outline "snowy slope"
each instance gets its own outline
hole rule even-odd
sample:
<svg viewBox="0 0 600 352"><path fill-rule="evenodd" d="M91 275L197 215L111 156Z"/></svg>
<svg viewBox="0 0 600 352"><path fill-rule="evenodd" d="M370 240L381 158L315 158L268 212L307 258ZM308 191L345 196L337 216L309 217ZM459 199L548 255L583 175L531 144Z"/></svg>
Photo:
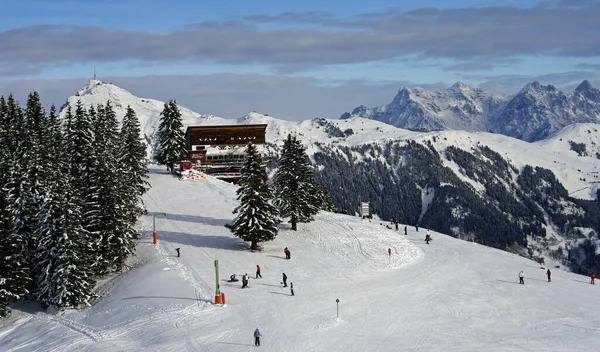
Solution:
<svg viewBox="0 0 600 352"><path fill-rule="evenodd" d="M424 244L425 229L408 228L408 235L388 229L377 221L370 222L343 215L322 212L312 224L301 224L298 233L287 230L285 224L275 241L266 243L263 252L250 252L242 241L233 237L222 225L233 220L231 212L235 205L235 186L210 178L197 181L179 181L159 167L151 167L152 188L145 199L149 212L140 225L143 235L133 269L105 283L101 290L102 298L92 307L84 310L46 314L26 305L0 324L0 351L246 351L253 346L252 332L259 326L263 335L261 350L270 351L592 351L598 349L597 335L600 330L600 317L596 312L598 286L589 284L588 278L553 268L553 282L547 283L543 271L533 262L512 254L435 233L431 245ZM232 273L253 275L256 264L261 264L263 279L250 279L250 288L242 290L238 283L230 284L223 279ZM219 261L221 277L220 286L227 298L226 306L214 306L214 259ZM157 212L166 212L166 218L156 216L159 244L151 244L152 217ZM297 291L294 297L280 283L284 271ZM517 284L517 273L524 269L526 286ZM286 246L291 249L293 259L286 261L281 250ZM336 320L336 299L340 299L339 316ZM183 256L176 258L174 249L179 247ZM388 247L392 249L391 257L386 256Z"/></svg>

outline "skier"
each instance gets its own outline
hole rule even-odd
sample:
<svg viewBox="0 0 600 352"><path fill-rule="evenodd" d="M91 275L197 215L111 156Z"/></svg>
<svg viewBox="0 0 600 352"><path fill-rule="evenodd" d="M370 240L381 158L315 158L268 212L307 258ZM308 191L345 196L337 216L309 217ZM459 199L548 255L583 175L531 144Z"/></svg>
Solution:
<svg viewBox="0 0 600 352"><path fill-rule="evenodd" d="M230 280L227 282L238 282L239 280L237 279L235 274L233 274L230 276Z"/></svg>
<svg viewBox="0 0 600 352"><path fill-rule="evenodd" d="M544 257L540 257L540 265L543 266L545 265Z"/></svg>
<svg viewBox="0 0 600 352"><path fill-rule="evenodd" d="M407 235L407 226L405 226L404 231L405 235Z"/></svg>
<svg viewBox="0 0 600 352"><path fill-rule="evenodd" d="M418 228L419 228L418 224L414 226L416 227L415 228L418 233Z"/></svg>
<svg viewBox="0 0 600 352"><path fill-rule="evenodd" d="M426 243L429 244L430 239L430 235L428 233L425 238Z"/></svg>
<svg viewBox="0 0 600 352"><path fill-rule="evenodd" d="M548 282L551 282L551 272L549 268L546 273L548 280Z"/></svg>
<svg viewBox="0 0 600 352"><path fill-rule="evenodd" d="M287 277L285 273L283 273L283 279L282 284L283 282L284 287L287 287Z"/></svg>
<svg viewBox="0 0 600 352"><path fill-rule="evenodd" d="M261 269L259 265L255 266L257 267L256 272L256 279L260 278L258 277L262 278L261 271Z"/></svg>
<svg viewBox="0 0 600 352"><path fill-rule="evenodd" d="M175 248L175 249L177 253L177 257L180 257L180 248Z"/></svg>
<svg viewBox="0 0 600 352"><path fill-rule="evenodd" d="M519 281L520 279L519 283L521 284L524 284L524 275L523 271L520 271L519 276Z"/></svg>
<svg viewBox="0 0 600 352"><path fill-rule="evenodd" d="M242 276L242 289L247 287L248 285L248 279L247 274L246 274Z"/></svg>
<svg viewBox="0 0 600 352"><path fill-rule="evenodd" d="M293 284L291 281L290 284L291 296L294 296Z"/></svg>
<svg viewBox="0 0 600 352"><path fill-rule="evenodd" d="M388 256L391 257L391 248L388 248Z"/></svg>
<svg viewBox="0 0 600 352"><path fill-rule="evenodd" d="M291 253L287 247L285 247L284 252L286 256L286 259L291 259Z"/></svg>
<svg viewBox="0 0 600 352"><path fill-rule="evenodd" d="M595 284L595 280L594 282L595 278L595 274L593 272L591 275L591 284Z"/></svg>
<svg viewBox="0 0 600 352"><path fill-rule="evenodd" d="M255 344L255 346L260 346L260 337L262 337L262 336L258 328L258 326L254 332Z"/></svg>
<svg viewBox="0 0 600 352"><path fill-rule="evenodd" d="M395 230L398 231L399 226L397 221L396 223L395 221Z"/></svg>

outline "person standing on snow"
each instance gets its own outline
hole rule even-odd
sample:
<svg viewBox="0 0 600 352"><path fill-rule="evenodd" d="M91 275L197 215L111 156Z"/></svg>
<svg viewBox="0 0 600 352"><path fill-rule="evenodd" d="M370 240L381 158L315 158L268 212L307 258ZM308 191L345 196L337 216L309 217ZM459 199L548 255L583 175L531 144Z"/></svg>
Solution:
<svg viewBox="0 0 600 352"><path fill-rule="evenodd" d="M391 257L391 248L388 248L388 256Z"/></svg>
<svg viewBox="0 0 600 352"><path fill-rule="evenodd" d="M594 282L595 278L595 274L593 272L591 275L591 284L595 284L595 280Z"/></svg>
<svg viewBox="0 0 600 352"><path fill-rule="evenodd" d="M540 257L540 265L543 266L545 265L545 262L544 257Z"/></svg>
<svg viewBox="0 0 600 352"><path fill-rule="evenodd" d="M407 235L407 226L405 226L404 231L405 235Z"/></svg>
<svg viewBox="0 0 600 352"><path fill-rule="evenodd" d="M285 273L283 273L283 280L282 282L284 286L282 287L287 287L287 277Z"/></svg>
<svg viewBox="0 0 600 352"><path fill-rule="evenodd" d="M254 332L255 344L255 346L260 346L260 337L262 337L262 336L258 328L258 326Z"/></svg>
<svg viewBox="0 0 600 352"><path fill-rule="evenodd" d="M551 282L551 272L549 268L546 273L548 280L548 282Z"/></svg>
<svg viewBox="0 0 600 352"><path fill-rule="evenodd" d="M180 257L180 248L175 248L175 249L177 253L177 257Z"/></svg>
<svg viewBox="0 0 600 352"><path fill-rule="evenodd" d="M244 274L242 277L242 289L247 287L248 285L248 278L247 274Z"/></svg>
<svg viewBox="0 0 600 352"><path fill-rule="evenodd" d="M395 222L395 230L397 231L399 227L398 222Z"/></svg>
<svg viewBox="0 0 600 352"><path fill-rule="evenodd" d="M430 239L430 235L428 233L425 238L426 243L429 244Z"/></svg>
<svg viewBox="0 0 600 352"><path fill-rule="evenodd" d="M294 296L293 284L291 281L290 284L291 296Z"/></svg>
<svg viewBox="0 0 600 352"><path fill-rule="evenodd" d="M519 276L519 282L520 284L524 284L524 275L523 271L520 271Z"/></svg>
<svg viewBox="0 0 600 352"><path fill-rule="evenodd" d="M291 253L287 247L285 247L284 252L286 256L286 259L291 259Z"/></svg>
<svg viewBox="0 0 600 352"><path fill-rule="evenodd" d="M260 278L258 277L262 278L261 271L261 269L259 265L256 265L257 269L256 267L256 279Z"/></svg>

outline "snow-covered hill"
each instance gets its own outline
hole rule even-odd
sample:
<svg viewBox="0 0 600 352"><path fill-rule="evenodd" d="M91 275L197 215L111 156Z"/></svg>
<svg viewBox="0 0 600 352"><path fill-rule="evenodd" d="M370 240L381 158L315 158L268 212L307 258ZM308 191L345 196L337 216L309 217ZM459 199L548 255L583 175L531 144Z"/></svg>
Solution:
<svg viewBox="0 0 600 352"><path fill-rule="evenodd" d="M596 311L598 286L589 284L589 278L555 268L556 263L547 263L552 272L552 282L547 282L544 269L528 259L434 232L431 244L424 243L425 229L408 228L408 235L386 228L383 222L330 213L320 213L312 224L300 224L298 232L290 231L284 223L275 241L266 243L263 252L250 252L246 244L231 235L223 225L232 221L236 186L213 179L183 182L164 172L162 167L151 167L152 188L144 198L149 211L140 224L142 235L133 267L121 276L106 281L100 288L101 298L93 307L80 311L43 313L28 305L21 305L8 320L0 322L0 351L246 351L253 346L253 330L259 327L263 336L260 349L267 351L591 351L597 350L597 334L600 330L600 316ZM262 267L262 279L250 279L250 288L242 290L240 283L227 283L224 278L233 273L253 275L256 264ZM226 294L226 306L213 305L215 289L214 260L219 261L221 291ZM151 241L153 215L165 212L167 217L157 216L158 246ZM294 285L295 297L280 284L283 272ZM287 246L292 250L292 260L285 260L282 251ZM523 269L526 285L519 285L517 275ZM174 248L181 248L181 257L176 258Z"/></svg>
<svg viewBox="0 0 600 352"><path fill-rule="evenodd" d="M548 136L573 123L600 123L600 90L593 88L588 81L583 81L572 93L567 95L551 85L543 85L536 81L528 84L514 96L509 96L479 89L474 89L460 82L456 83L444 91L428 91L421 88L401 88L392 102L384 106L373 108L368 108L362 105L356 108L350 113L344 113L340 118L363 117L384 122L402 128L419 131L454 130L477 131L490 131L528 141L535 141L544 139Z"/></svg>

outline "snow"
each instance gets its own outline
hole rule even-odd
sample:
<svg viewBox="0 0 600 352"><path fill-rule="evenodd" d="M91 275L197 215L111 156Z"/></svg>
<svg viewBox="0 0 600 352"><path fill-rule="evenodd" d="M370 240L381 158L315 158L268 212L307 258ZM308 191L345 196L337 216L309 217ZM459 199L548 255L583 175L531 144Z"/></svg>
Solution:
<svg viewBox="0 0 600 352"><path fill-rule="evenodd" d="M19 304L10 317L0 323L0 351L244 351L253 346L253 332L258 326L263 336L260 349L269 351L597 351L597 334L600 330L600 316L596 310L598 287L590 284L588 278L552 267L553 283L546 282L545 272L534 262L512 254L433 232L433 241L427 246L424 241L425 230L409 227L408 236L403 235L403 223L397 232L386 228L387 222L361 220L357 217L323 212L311 224L299 224L299 232L293 232L285 222L275 241L265 243L262 252L250 252L246 243L232 236L223 225L232 221L236 186L209 177L192 182L181 182L162 167L152 166L150 181L153 187L145 197L148 213L139 224L142 237L137 245L137 256L131 259L132 268L121 275L104 281L99 288L101 298L89 309L46 313L38 311L33 304ZM226 305L214 305L216 259L219 263L221 291L226 295ZM242 290L241 283L225 283L231 273L250 274L250 288ZM294 285L295 297L280 284L283 272ZM153 216L156 222L158 245L152 245ZM525 285L518 285L517 273L525 271ZM292 260L284 260L283 247L290 247ZM257 263L261 266L262 279L253 279ZM340 299L338 319L336 315L336 299ZM176 257L174 248L181 248L181 257Z"/></svg>

